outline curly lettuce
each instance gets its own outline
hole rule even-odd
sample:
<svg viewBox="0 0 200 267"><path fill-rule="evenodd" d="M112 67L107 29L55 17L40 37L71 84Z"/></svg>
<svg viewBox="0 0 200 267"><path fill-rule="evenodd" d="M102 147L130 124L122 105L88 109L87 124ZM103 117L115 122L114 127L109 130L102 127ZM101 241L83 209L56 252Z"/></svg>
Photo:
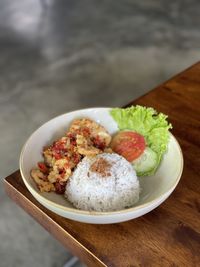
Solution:
<svg viewBox="0 0 200 267"><path fill-rule="evenodd" d="M156 170L160 163L164 154L167 150L169 139L169 130L172 126L167 120L167 115L163 114L164 113L159 113L154 109L150 107L145 107L137 105L138 106L133 106L126 108L113 108L110 112L111 115L116 122L118 126L119 130L131 130L137 132L145 137L146 142L148 147L152 149L157 155L157 160L156 164L153 169L148 171L144 173L140 173L140 176L152 175Z"/></svg>

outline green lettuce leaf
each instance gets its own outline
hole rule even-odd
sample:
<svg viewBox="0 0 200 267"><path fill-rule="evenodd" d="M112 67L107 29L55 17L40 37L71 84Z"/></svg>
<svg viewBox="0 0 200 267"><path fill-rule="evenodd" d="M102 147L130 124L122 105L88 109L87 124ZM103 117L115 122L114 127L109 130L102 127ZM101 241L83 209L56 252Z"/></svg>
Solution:
<svg viewBox="0 0 200 267"><path fill-rule="evenodd" d="M146 175L150 175L154 173L159 165L162 158L167 149L168 145L169 137L169 130L173 126L167 122L167 116L162 113L157 113L157 111L150 107L145 107L137 105L138 106L132 106L128 108L122 109L124 108L114 108L110 111L111 115L117 123L119 130L131 130L139 133L144 136L148 147L150 147L153 151L157 153L157 162L156 167L148 173L145 172L144 174L140 173L141 176Z"/></svg>

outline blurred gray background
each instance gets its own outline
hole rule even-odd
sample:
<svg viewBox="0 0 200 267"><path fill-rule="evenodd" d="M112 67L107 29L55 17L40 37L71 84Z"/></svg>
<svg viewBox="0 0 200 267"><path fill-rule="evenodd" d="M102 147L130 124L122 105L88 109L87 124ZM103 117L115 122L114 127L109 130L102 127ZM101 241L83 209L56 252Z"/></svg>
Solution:
<svg viewBox="0 0 200 267"><path fill-rule="evenodd" d="M143 94L168 78L199 60L200 32L200 2L196 0L183 0L137 1L121 0L116 1L80 0L75 1L63 0L0 0L0 145L1 149L0 174L3 178L18 168L18 161L21 148L23 144L32 132L39 126L55 116L71 110L93 106L121 106ZM30 217L6 197L1 183L0 190L0 267L60 267L72 256ZM83 266L80 262L74 266Z"/></svg>

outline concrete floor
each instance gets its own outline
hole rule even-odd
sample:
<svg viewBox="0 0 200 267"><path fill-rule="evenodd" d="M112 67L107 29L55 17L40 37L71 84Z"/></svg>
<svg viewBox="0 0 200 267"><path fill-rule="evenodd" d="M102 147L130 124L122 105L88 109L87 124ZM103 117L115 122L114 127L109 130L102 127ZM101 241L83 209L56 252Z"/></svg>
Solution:
<svg viewBox="0 0 200 267"><path fill-rule="evenodd" d="M186 1L171 0L167 1L128 1L103 1L27 0L14 1L10 0L0 0L0 145L1 149L0 174L2 178L18 168L19 155L23 144L32 132L39 126L55 116L71 110L92 106L121 106L143 94L168 78L199 60L199 54L200 34L199 29L200 19L199 14L200 2L196 0ZM0 267L36 267L61 267L71 255L28 215L7 198L1 185L0 190ZM83 265L78 262L77 267Z"/></svg>

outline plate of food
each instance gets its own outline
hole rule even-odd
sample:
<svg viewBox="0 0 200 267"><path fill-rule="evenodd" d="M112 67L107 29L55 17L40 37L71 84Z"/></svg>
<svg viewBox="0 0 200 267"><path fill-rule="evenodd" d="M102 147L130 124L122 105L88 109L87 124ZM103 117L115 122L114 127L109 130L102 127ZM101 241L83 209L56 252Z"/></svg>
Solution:
<svg viewBox="0 0 200 267"><path fill-rule="evenodd" d="M32 134L24 145L20 157L20 170L24 183L32 195L45 207L61 216L81 222L102 224L122 222L139 217L149 212L161 204L173 191L179 182L183 168L183 158L181 149L176 139L170 132L172 125L167 121L167 116L151 108L137 105L126 108L91 108L73 111L59 116L45 123Z"/></svg>

